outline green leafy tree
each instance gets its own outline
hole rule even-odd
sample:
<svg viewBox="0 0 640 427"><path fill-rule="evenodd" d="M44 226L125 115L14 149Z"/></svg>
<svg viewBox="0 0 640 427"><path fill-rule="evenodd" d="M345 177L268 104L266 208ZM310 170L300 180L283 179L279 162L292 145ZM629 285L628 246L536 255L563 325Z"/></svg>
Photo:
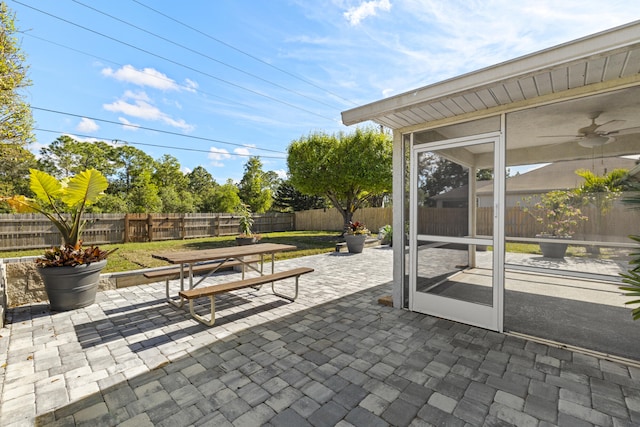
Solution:
<svg viewBox="0 0 640 427"><path fill-rule="evenodd" d="M390 136L370 127L369 129L357 129L354 133L333 135L317 132L292 142L288 148L287 164L289 169L290 183L301 192L310 195L324 196L339 210L343 217L346 229L353 218L354 212L361 207L373 196L389 192L392 187L392 142Z"/></svg>
<svg viewBox="0 0 640 427"><path fill-rule="evenodd" d="M627 169L616 169L607 174L600 176L589 170L581 169L574 172L585 180L576 190L577 194L584 197L595 205L600 211L601 215L606 215L613 205L613 202L621 196L622 192L625 188L625 179L628 173Z"/></svg>
<svg viewBox="0 0 640 427"><path fill-rule="evenodd" d="M5 2L0 2L0 48L2 53L0 60L0 157L0 195L24 194L28 192L29 185L28 181L29 169L35 166L35 157L27 149L28 145L34 141L32 112L26 100L25 89L33 84L27 76L28 67L25 63L25 57L16 34L18 30L15 24L15 15L7 6Z"/></svg>
<svg viewBox="0 0 640 427"><path fill-rule="evenodd" d="M469 171L461 165L438 155L430 153L424 156L421 156L419 168L420 172L419 181L419 188L423 199L426 200L425 205L434 206L436 202L430 199L435 196L469 184L468 179ZM484 181L493 179L493 171L490 169L479 169L476 173L476 181Z"/></svg>
<svg viewBox="0 0 640 427"><path fill-rule="evenodd" d="M186 213L195 212L196 209L193 196L187 189L177 191L175 187L169 186L171 187L160 187L158 194L162 201L162 212L167 213Z"/></svg>
<svg viewBox="0 0 640 427"><path fill-rule="evenodd" d="M174 156L164 154L155 164L155 170L153 176L153 182L158 188L158 194L162 201L162 212L169 213L177 212L179 213L194 212L195 208L194 199L187 189L189 181L188 177L181 171L181 167L179 162Z"/></svg>
<svg viewBox="0 0 640 427"><path fill-rule="evenodd" d="M244 174L239 186L239 195L242 202L250 206L252 212L259 213L263 213L269 210L272 203L272 193L270 188L272 177L266 174L262 170L262 163L258 157L250 157L244 167Z"/></svg>
<svg viewBox="0 0 640 427"><path fill-rule="evenodd" d="M170 155L165 154L160 159L155 162L154 181L159 187L173 187L177 189L186 189L189 180L181 170L181 166L177 158Z"/></svg>
<svg viewBox="0 0 640 427"><path fill-rule="evenodd" d="M214 212L227 213L231 213L235 212L237 206L242 203L239 194L238 188L231 179L228 179L226 183L216 188L213 194L213 202L211 211Z"/></svg>
<svg viewBox="0 0 640 427"><path fill-rule="evenodd" d="M127 197L128 212L137 213L147 213L162 212L162 200L159 195L159 191L157 185L152 180L151 171L143 171L136 181Z"/></svg>
<svg viewBox="0 0 640 427"><path fill-rule="evenodd" d="M312 195L305 195L299 191L288 181L282 181L275 193L274 197L273 208L282 212L291 212L323 208L327 207L325 200L322 196Z"/></svg>
<svg viewBox="0 0 640 427"><path fill-rule="evenodd" d="M115 161L117 168L115 176L110 186L111 193L120 195L125 199L130 191L132 191L136 184L136 180L146 172L150 175L155 169L155 160L144 152L136 148L129 145L125 145L116 147Z"/></svg>
<svg viewBox="0 0 640 427"><path fill-rule="evenodd" d="M29 169L35 167L36 163L35 156L27 149L17 144L8 144L0 143L0 196L7 196L15 194L30 194L28 175L29 175ZM0 203L0 212L9 212L10 208L4 203Z"/></svg>
<svg viewBox="0 0 640 427"><path fill-rule="evenodd" d="M47 146L40 149L40 158L39 163L42 169L55 176L61 178L72 176L83 170L90 169L96 169L106 176L109 177L115 174L117 169L117 152L112 146L103 141L89 142L76 140L66 135L59 137Z"/></svg>
<svg viewBox="0 0 640 427"><path fill-rule="evenodd" d="M187 174L188 182L187 188L193 196L195 207L198 212L215 212L212 210L214 203L214 195L216 188L218 185L211 174L202 166L198 166Z"/></svg>

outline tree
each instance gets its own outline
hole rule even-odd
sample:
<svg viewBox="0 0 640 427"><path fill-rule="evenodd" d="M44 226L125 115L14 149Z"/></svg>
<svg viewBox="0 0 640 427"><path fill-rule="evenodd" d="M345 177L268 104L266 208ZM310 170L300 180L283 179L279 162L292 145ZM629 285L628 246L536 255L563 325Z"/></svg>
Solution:
<svg viewBox="0 0 640 427"><path fill-rule="evenodd" d="M316 132L292 142L288 148L288 156L287 161L291 184L302 193L326 197L342 213L346 228L353 217L354 212L373 196L389 192L392 187L392 143L389 135L372 128L356 129L355 133L347 134L341 133L332 135Z"/></svg>
<svg viewBox="0 0 640 427"><path fill-rule="evenodd" d="M216 188L218 185L211 174L202 166L198 166L189 173L186 176L188 180L187 188L190 191L194 198L194 203L195 207L198 212L215 212L211 210L213 206L213 199Z"/></svg>
<svg viewBox="0 0 640 427"><path fill-rule="evenodd" d="M117 169L116 161L117 157L114 147L102 141L89 142L85 141L78 141L66 135L59 137L47 146L40 149L40 158L39 163L42 169L59 178L63 178L72 176L86 169L96 169L106 176L109 177L115 174Z"/></svg>
<svg viewBox="0 0 640 427"><path fill-rule="evenodd" d="M28 177L30 168L34 168L36 164L35 156L28 150L17 144L8 144L0 143L0 196L8 196L16 194L30 194L29 183ZM10 210L6 204L2 203L0 206L0 212L9 212Z"/></svg>
<svg viewBox="0 0 640 427"><path fill-rule="evenodd" d="M323 197L314 195L305 195L299 191L288 181L282 181L275 193L274 198L273 207L282 212L291 212L322 208L326 208L326 203Z"/></svg>
<svg viewBox="0 0 640 427"><path fill-rule="evenodd" d="M0 47L2 54L0 58L0 160L0 195L26 194L28 187L29 168L35 167L35 157L25 148L34 141L33 128L33 119L30 107L25 98L24 89L32 84L27 76L28 68L24 63L25 58L18 40L15 35L17 31L15 23L15 14L11 12L5 2L0 2Z"/></svg>
<svg viewBox="0 0 640 427"><path fill-rule="evenodd" d="M15 14L10 11L5 2L0 2L0 45L2 52L0 59L0 114L0 138L3 144L17 144L23 146L28 144L35 139L32 133L33 119L30 107L21 91L33 84L27 76L28 68L24 63L25 56L15 35L17 31L15 24Z"/></svg>
<svg viewBox="0 0 640 427"><path fill-rule="evenodd" d="M136 181L127 197L128 212L137 213L145 213L162 212L162 200L159 195L158 187L152 182L151 171L143 171Z"/></svg>
<svg viewBox="0 0 640 427"><path fill-rule="evenodd" d="M262 171L262 164L258 157L250 157L244 168L245 172L239 186L239 195L242 202L250 206L251 211L257 213L264 213L271 207L272 201L272 193L269 187L271 184L271 176Z"/></svg>
<svg viewBox="0 0 640 427"><path fill-rule="evenodd" d="M237 206L241 204L241 200L238 194L238 188L231 179L228 179L226 183L216 188L213 197L213 209L210 211L224 213L231 213L235 212Z"/></svg>
<svg viewBox="0 0 640 427"><path fill-rule="evenodd" d="M144 152L136 148L129 145L125 145L116 147L116 159L117 169L116 176L113 182L110 186L108 192L114 194L120 194L124 199L133 188L136 180L146 172L150 173L154 170L155 160Z"/></svg>
<svg viewBox="0 0 640 427"><path fill-rule="evenodd" d="M429 153L420 157L420 163L418 168L420 173L418 186L422 194L422 198L427 205L435 205L435 201L429 200L434 196L468 185L468 169L457 163L449 160L436 154ZM476 173L476 181L484 181L493 179L493 169L479 169Z"/></svg>
<svg viewBox="0 0 640 427"><path fill-rule="evenodd" d="M613 205L613 202L621 196L622 192L625 188L625 179L628 173L628 169L616 169L602 176L597 175L590 170L585 169L581 169L574 172L585 180L575 191L580 196L584 196L597 207L602 216L606 215Z"/></svg>
<svg viewBox="0 0 640 427"><path fill-rule="evenodd" d="M182 190L178 190L172 186L167 187L159 187L158 194L162 202L162 212L167 213L188 213L196 211L195 210L194 196L186 189Z"/></svg>

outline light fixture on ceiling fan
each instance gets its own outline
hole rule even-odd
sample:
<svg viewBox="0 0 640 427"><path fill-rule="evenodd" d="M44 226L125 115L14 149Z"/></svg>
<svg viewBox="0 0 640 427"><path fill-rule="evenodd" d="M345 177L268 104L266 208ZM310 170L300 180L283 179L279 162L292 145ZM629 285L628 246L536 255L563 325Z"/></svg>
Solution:
<svg viewBox="0 0 640 427"><path fill-rule="evenodd" d="M593 148L601 146L611 142L615 141L615 138L596 134L591 134L593 135L588 135L578 140L578 144L583 147L588 148Z"/></svg>
<svg viewBox="0 0 640 427"><path fill-rule="evenodd" d="M578 129L577 134L571 135L565 135L545 136L543 137L564 138L576 138L576 142L581 146L587 148L592 148L599 147L617 140L611 135L620 135L640 132L640 128L616 129L626 122L625 120L613 120L597 125L596 120L602 113L602 111L595 111L588 116L591 121L590 125Z"/></svg>

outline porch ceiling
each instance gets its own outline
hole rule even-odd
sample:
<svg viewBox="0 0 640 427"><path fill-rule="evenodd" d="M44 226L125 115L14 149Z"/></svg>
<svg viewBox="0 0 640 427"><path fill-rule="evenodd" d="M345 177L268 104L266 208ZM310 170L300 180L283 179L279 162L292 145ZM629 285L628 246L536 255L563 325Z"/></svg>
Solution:
<svg viewBox="0 0 640 427"><path fill-rule="evenodd" d="M400 129L490 109L595 84L611 82L640 74L640 20L631 23L493 66L438 83L342 112L343 124L350 125L370 120L392 129Z"/></svg>

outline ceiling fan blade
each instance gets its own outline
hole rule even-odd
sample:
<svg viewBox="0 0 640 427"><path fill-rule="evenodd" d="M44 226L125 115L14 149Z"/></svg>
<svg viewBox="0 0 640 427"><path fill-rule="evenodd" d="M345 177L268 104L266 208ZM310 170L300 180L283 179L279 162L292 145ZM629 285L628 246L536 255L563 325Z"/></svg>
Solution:
<svg viewBox="0 0 640 427"><path fill-rule="evenodd" d="M594 131L607 133L615 131L617 127L618 128L626 122L625 120L612 120L605 123L596 126L596 128Z"/></svg>
<svg viewBox="0 0 640 427"><path fill-rule="evenodd" d="M640 133L640 127L633 127L631 128L630 128L615 130L608 132L605 133L605 135L623 135Z"/></svg>
<svg viewBox="0 0 640 427"><path fill-rule="evenodd" d="M583 136L584 135L577 135L573 134L575 135L543 135L537 137L539 138L579 138Z"/></svg>

